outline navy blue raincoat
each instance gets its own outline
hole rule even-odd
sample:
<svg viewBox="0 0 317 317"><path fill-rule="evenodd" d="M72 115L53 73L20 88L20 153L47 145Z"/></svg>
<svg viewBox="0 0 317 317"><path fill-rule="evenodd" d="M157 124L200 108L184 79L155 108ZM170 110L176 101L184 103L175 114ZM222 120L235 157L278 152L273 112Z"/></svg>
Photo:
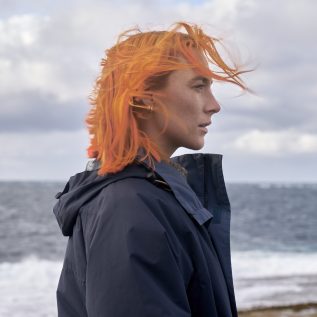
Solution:
<svg viewBox="0 0 317 317"><path fill-rule="evenodd" d="M137 159L118 173L110 173L103 176L96 175L100 163L96 160L89 161L86 170L71 177L62 192L56 194L58 200L53 210L63 234L69 238L62 270L57 289L57 303L59 316L120 317L236 317L237 313L232 276L230 248L230 219L231 211L222 171L222 154L195 153L172 157L173 165L162 161L156 162L155 169L151 169L146 160L142 162Z"/></svg>

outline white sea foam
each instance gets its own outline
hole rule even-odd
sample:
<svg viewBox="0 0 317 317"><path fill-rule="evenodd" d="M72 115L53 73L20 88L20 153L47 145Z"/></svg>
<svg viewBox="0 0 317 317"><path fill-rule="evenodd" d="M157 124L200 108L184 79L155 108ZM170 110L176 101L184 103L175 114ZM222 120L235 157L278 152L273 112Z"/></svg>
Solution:
<svg viewBox="0 0 317 317"><path fill-rule="evenodd" d="M233 274L237 305L240 309L261 306L267 306L284 305L300 303L317 302L317 253L289 253L257 252L245 251L247 252L232 252L232 260Z"/></svg>
<svg viewBox="0 0 317 317"><path fill-rule="evenodd" d="M1 297L0 314L1 317L53 317L57 317L56 298L56 289L62 265L62 263L58 261L55 262L36 258L32 256L27 258L20 262L14 263L0 263L0 299Z"/></svg>
<svg viewBox="0 0 317 317"><path fill-rule="evenodd" d="M232 258L233 276L238 309L250 308L258 306L270 306L297 303L317 302L317 253L274 253L248 252L232 252ZM16 263L0 263L0 316L7 317L49 317L57 316L56 301L56 289L62 265L60 261L52 261L40 259L32 256Z"/></svg>

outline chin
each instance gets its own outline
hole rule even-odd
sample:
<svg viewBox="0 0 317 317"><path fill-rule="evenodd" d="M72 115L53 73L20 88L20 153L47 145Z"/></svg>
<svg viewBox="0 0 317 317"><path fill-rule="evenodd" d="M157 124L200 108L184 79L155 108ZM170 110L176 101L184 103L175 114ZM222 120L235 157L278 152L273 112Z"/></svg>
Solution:
<svg viewBox="0 0 317 317"><path fill-rule="evenodd" d="M204 140L200 141L198 141L194 143L189 144L186 146L184 147L188 148L192 150L199 150L203 148L204 146Z"/></svg>

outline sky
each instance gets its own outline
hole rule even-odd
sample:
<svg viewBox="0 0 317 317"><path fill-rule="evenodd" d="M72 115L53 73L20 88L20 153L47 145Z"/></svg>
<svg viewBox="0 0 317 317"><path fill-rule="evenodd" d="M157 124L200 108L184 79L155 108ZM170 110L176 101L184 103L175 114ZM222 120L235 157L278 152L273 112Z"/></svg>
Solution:
<svg viewBox="0 0 317 317"><path fill-rule="evenodd" d="M30 0L26 1L10 0L0 0L0 166L0 180L50 180L65 181L71 176L84 170L87 162L86 149L89 139L84 120L90 108L88 98L100 70L100 62L106 49L114 45L118 35L127 29L138 26L145 31L169 28L174 22L183 21L200 25L207 34L222 38L227 47L238 60L249 66L256 66L255 71L241 75L242 79L257 94L243 93L238 86L214 82L213 92L221 106L221 111L212 117L212 123L205 138L205 145L199 152L180 147L172 156L198 152L222 154L224 179L229 182L251 182L306 183L317 182L317 79L316 75L317 63L316 18L317 0L273 0L259 1L253 0L147 1L143 0L125 1L78 0L64 1Z"/></svg>

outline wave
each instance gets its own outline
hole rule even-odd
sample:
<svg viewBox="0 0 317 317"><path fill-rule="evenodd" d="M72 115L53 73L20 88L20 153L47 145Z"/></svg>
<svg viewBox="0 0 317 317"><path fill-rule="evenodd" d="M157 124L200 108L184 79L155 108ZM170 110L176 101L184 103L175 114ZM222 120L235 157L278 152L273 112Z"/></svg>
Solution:
<svg viewBox="0 0 317 317"><path fill-rule="evenodd" d="M232 264L233 276L237 305L239 309L249 309L257 307L262 307L283 306L305 303L317 303L317 253L292 253L249 251L243 252L232 252Z"/></svg>
<svg viewBox="0 0 317 317"><path fill-rule="evenodd" d="M57 261L56 262L38 258L35 256L30 256L19 262L2 262L0 265L0 296L1 300L0 311L0 316L22 317L33 317L38 316L53 317L57 317L56 298L56 290L59 277L63 262Z"/></svg>
<svg viewBox="0 0 317 317"><path fill-rule="evenodd" d="M317 302L317 253L282 253L251 251L239 252L232 252L233 278L238 309L242 310L263 307L283 306ZM18 262L0 262L0 296L1 300L0 311L0 316L25 317L43 316L48 317L57 316L56 301L56 290L62 266L61 260L53 261L39 258L35 256L29 256Z"/></svg>

